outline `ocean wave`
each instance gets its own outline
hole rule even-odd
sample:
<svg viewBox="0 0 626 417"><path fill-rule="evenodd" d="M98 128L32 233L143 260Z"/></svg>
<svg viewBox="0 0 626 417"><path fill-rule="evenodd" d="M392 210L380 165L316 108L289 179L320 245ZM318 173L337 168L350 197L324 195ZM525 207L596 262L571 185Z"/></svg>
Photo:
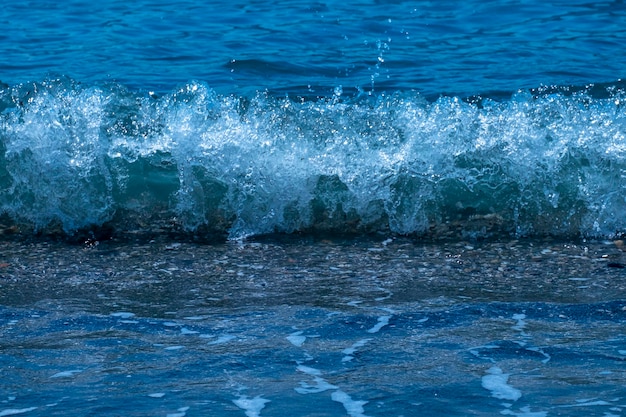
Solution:
<svg viewBox="0 0 626 417"><path fill-rule="evenodd" d="M582 87L545 87L535 90L464 99L447 96L429 100L412 91L373 95L336 89L328 97L282 96L260 93L252 97L218 95L204 82L190 82L163 96L129 90L119 84L85 85L70 79L61 78L0 87L0 209L6 225L26 231L72 235L85 230L110 229L113 233L144 232L223 236L233 239L276 233L380 233L441 237L458 235L473 238L504 236L614 237L626 232L626 98L621 83Z"/></svg>

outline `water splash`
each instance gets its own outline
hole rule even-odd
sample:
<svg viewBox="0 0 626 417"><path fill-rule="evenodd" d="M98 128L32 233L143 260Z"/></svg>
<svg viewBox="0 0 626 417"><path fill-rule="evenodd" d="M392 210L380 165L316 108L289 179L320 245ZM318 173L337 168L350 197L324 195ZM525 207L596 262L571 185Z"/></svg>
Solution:
<svg viewBox="0 0 626 417"><path fill-rule="evenodd" d="M617 236L626 230L625 127L624 93L619 89L567 91L520 92L507 99L441 97L431 103L412 91L361 98L348 97L339 87L329 99L301 100L259 94L252 98L216 95L205 83L191 82L164 96L132 92L119 85L84 86L72 80L60 79L7 87L0 94L0 210L7 220L27 230L57 230L70 235L80 230L109 225L116 231L147 230L202 234L222 234L234 239L269 233L318 232L361 233L378 232L440 236L543 235L601 237Z"/></svg>

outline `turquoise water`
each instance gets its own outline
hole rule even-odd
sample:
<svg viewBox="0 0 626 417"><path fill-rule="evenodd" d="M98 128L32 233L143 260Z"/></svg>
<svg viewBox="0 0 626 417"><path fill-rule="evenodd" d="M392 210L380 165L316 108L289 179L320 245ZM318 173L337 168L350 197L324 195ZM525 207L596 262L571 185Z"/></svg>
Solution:
<svg viewBox="0 0 626 417"><path fill-rule="evenodd" d="M271 4L264 2L124 1L104 0L99 2L71 1L56 5L46 1L24 1L7 3L0 16L3 24L1 80L9 84L40 81L49 73L68 76L84 83L118 82L135 91L155 91L166 93L192 80L205 81L220 94L252 95L257 91L268 90L280 95L285 93L331 95L334 88L341 85L346 90L370 90L373 82L377 91L418 90L428 97L499 93L507 97L519 88L535 88L541 85L581 86L591 83L614 82L622 77L626 61L622 48L626 35L623 24L626 11L622 2L544 2L526 1L414 2L342 1L314 2L282 1Z"/></svg>
<svg viewBox="0 0 626 417"><path fill-rule="evenodd" d="M626 225L626 53L626 5L622 2L467 1L463 2L221 2L101 1L13 1L0 8L0 251L0 415L195 416L404 416L409 415L620 416L626 408L623 365L626 358L624 256Z"/></svg>

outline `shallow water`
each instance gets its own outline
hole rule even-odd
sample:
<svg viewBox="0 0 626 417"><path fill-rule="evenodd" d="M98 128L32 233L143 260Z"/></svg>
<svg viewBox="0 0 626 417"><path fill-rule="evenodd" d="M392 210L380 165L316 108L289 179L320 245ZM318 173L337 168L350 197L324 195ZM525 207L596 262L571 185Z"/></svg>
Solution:
<svg viewBox="0 0 626 417"><path fill-rule="evenodd" d="M427 243L401 239L313 240L308 238L211 245L167 242L106 242L84 246L41 241L29 243L3 242L2 278L0 292L2 383L2 415L122 415L310 415L508 415L531 416L564 415L620 415L626 404L623 385L626 356L626 278L621 267L622 251L613 243L540 241Z"/></svg>
<svg viewBox="0 0 626 417"><path fill-rule="evenodd" d="M0 416L347 416L624 416L626 284L623 236L626 232L626 95L624 88L626 7L623 2L435 1L214 2L143 0L64 1L23 0L0 7L0 252Z"/></svg>

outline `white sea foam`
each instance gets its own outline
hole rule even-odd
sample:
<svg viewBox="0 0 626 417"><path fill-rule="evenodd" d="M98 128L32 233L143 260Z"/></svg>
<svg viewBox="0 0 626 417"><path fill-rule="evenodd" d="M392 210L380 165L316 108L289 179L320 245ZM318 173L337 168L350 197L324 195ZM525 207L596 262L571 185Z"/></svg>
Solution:
<svg viewBox="0 0 626 417"><path fill-rule="evenodd" d="M392 316L390 315L386 315L384 316L380 316L378 319L378 323L367 331L369 333L376 333L382 328L388 325L389 321Z"/></svg>
<svg viewBox="0 0 626 417"><path fill-rule="evenodd" d="M259 417L261 411L270 400L265 399L259 396L252 398L245 396L241 396L237 400L232 400L235 405L241 409L244 410L247 417Z"/></svg>
<svg viewBox="0 0 626 417"><path fill-rule="evenodd" d="M500 414L505 415L510 415L518 417L545 417L549 414L545 411L536 411L534 412L530 410L530 407L526 406L527 407L522 407L519 412L517 412L512 410L506 409L500 412Z"/></svg>
<svg viewBox="0 0 626 417"><path fill-rule="evenodd" d="M120 318L127 319L131 318L135 316L135 314L130 312L115 312L110 314L112 317L116 317Z"/></svg>
<svg viewBox="0 0 626 417"><path fill-rule="evenodd" d="M505 400L516 401L522 396L521 391L509 385L508 384L509 374L504 374L500 367L494 366L487 371L488 373L482 377L482 386L486 389L490 391L492 396L496 398Z"/></svg>
<svg viewBox="0 0 626 417"><path fill-rule="evenodd" d="M311 394L323 392L329 390L338 389L338 387L328 383L325 379L321 378L322 373L320 370L302 365L297 366L297 370L308 375L313 376L314 384L310 384L306 382L300 382L300 387L295 388L295 391L301 394Z"/></svg>
<svg viewBox="0 0 626 417"><path fill-rule="evenodd" d="M545 364L546 363L547 363L551 360L551 356L542 349L538 347L528 347L527 350L539 353L544 356L545 360L544 358L541 362Z"/></svg>
<svg viewBox="0 0 626 417"><path fill-rule="evenodd" d="M525 330L527 324L525 320L527 315L523 314L515 314L511 317L515 320L516 320L516 324L512 326L512 330L513 329L519 332L522 337L528 338L529 336Z"/></svg>
<svg viewBox="0 0 626 417"><path fill-rule="evenodd" d="M332 400L341 403L344 407L347 413L351 417L368 417L364 414L364 410L363 406L367 404L367 401L356 401L351 398L348 394L341 390L336 390L331 395Z"/></svg>
<svg viewBox="0 0 626 417"><path fill-rule="evenodd" d="M173 413L169 413L165 416L168 417L184 417L189 409L191 407L182 407L177 410L179 412Z"/></svg>
<svg viewBox="0 0 626 417"><path fill-rule="evenodd" d="M526 324L525 320L526 316L525 314L515 314L511 317L516 320L516 324L512 327L515 330L522 332L524 331Z"/></svg>
<svg viewBox="0 0 626 417"><path fill-rule="evenodd" d="M0 417L10 416L15 415L26 413L34 410L38 408L36 407L28 407L30 408L14 409L7 409L0 411Z"/></svg>
<svg viewBox="0 0 626 417"><path fill-rule="evenodd" d="M295 391L300 394L313 394L323 392L329 390L333 390L339 388L336 386L331 384L327 381L319 376L315 376L313 379L315 384L310 384L306 382L300 382L300 387L295 388Z"/></svg>
<svg viewBox="0 0 626 417"><path fill-rule="evenodd" d="M70 378L74 376L76 374L82 372L82 370L72 370L68 371L65 371L59 372L51 376L50 378Z"/></svg>
<svg viewBox="0 0 626 417"><path fill-rule="evenodd" d="M388 299L392 297L393 296L393 292L381 287L377 287L376 290L387 293L387 295L375 298L375 301L383 301ZM392 310L384 308L381 310L389 311L387 312L392 312Z"/></svg>
<svg viewBox="0 0 626 417"><path fill-rule="evenodd" d="M308 367L310 366L298 365L297 370L305 374L312 376L314 384L309 384L308 382L300 381L300 387L293 389L299 394L315 394L326 391L339 388L331 384L323 378L321 377L322 373L319 369Z"/></svg>
<svg viewBox="0 0 626 417"><path fill-rule="evenodd" d="M575 401L577 402L574 404L562 405L558 407L562 408L580 407L597 406L605 406L612 405L608 402L603 400L591 399L580 399Z"/></svg>
<svg viewBox="0 0 626 417"><path fill-rule="evenodd" d="M301 347L304 343L307 337L302 335L303 331L299 331L293 333L286 337L287 340L292 344L297 347Z"/></svg>
<svg viewBox="0 0 626 417"><path fill-rule="evenodd" d="M209 343L211 345L215 345L220 344L227 343L235 339L235 336L231 335L221 335L223 336L219 336L218 339Z"/></svg>
<svg viewBox="0 0 626 417"><path fill-rule="evenodd" d="M362 339L356 342L350 347L343 350L342 352L345 356L342 358L342 362L347 362L351 361L354 357L353 355L355 354L358 349L366 345L372 339L366 338L368 339Z"/></svg>
<svg viewBox="0 0 626 417"><path fill-rule="evenodd" d="M323 373L320 370L306 366L302 365L297 366L297 370L311 376L319 376Z"/></svg>

